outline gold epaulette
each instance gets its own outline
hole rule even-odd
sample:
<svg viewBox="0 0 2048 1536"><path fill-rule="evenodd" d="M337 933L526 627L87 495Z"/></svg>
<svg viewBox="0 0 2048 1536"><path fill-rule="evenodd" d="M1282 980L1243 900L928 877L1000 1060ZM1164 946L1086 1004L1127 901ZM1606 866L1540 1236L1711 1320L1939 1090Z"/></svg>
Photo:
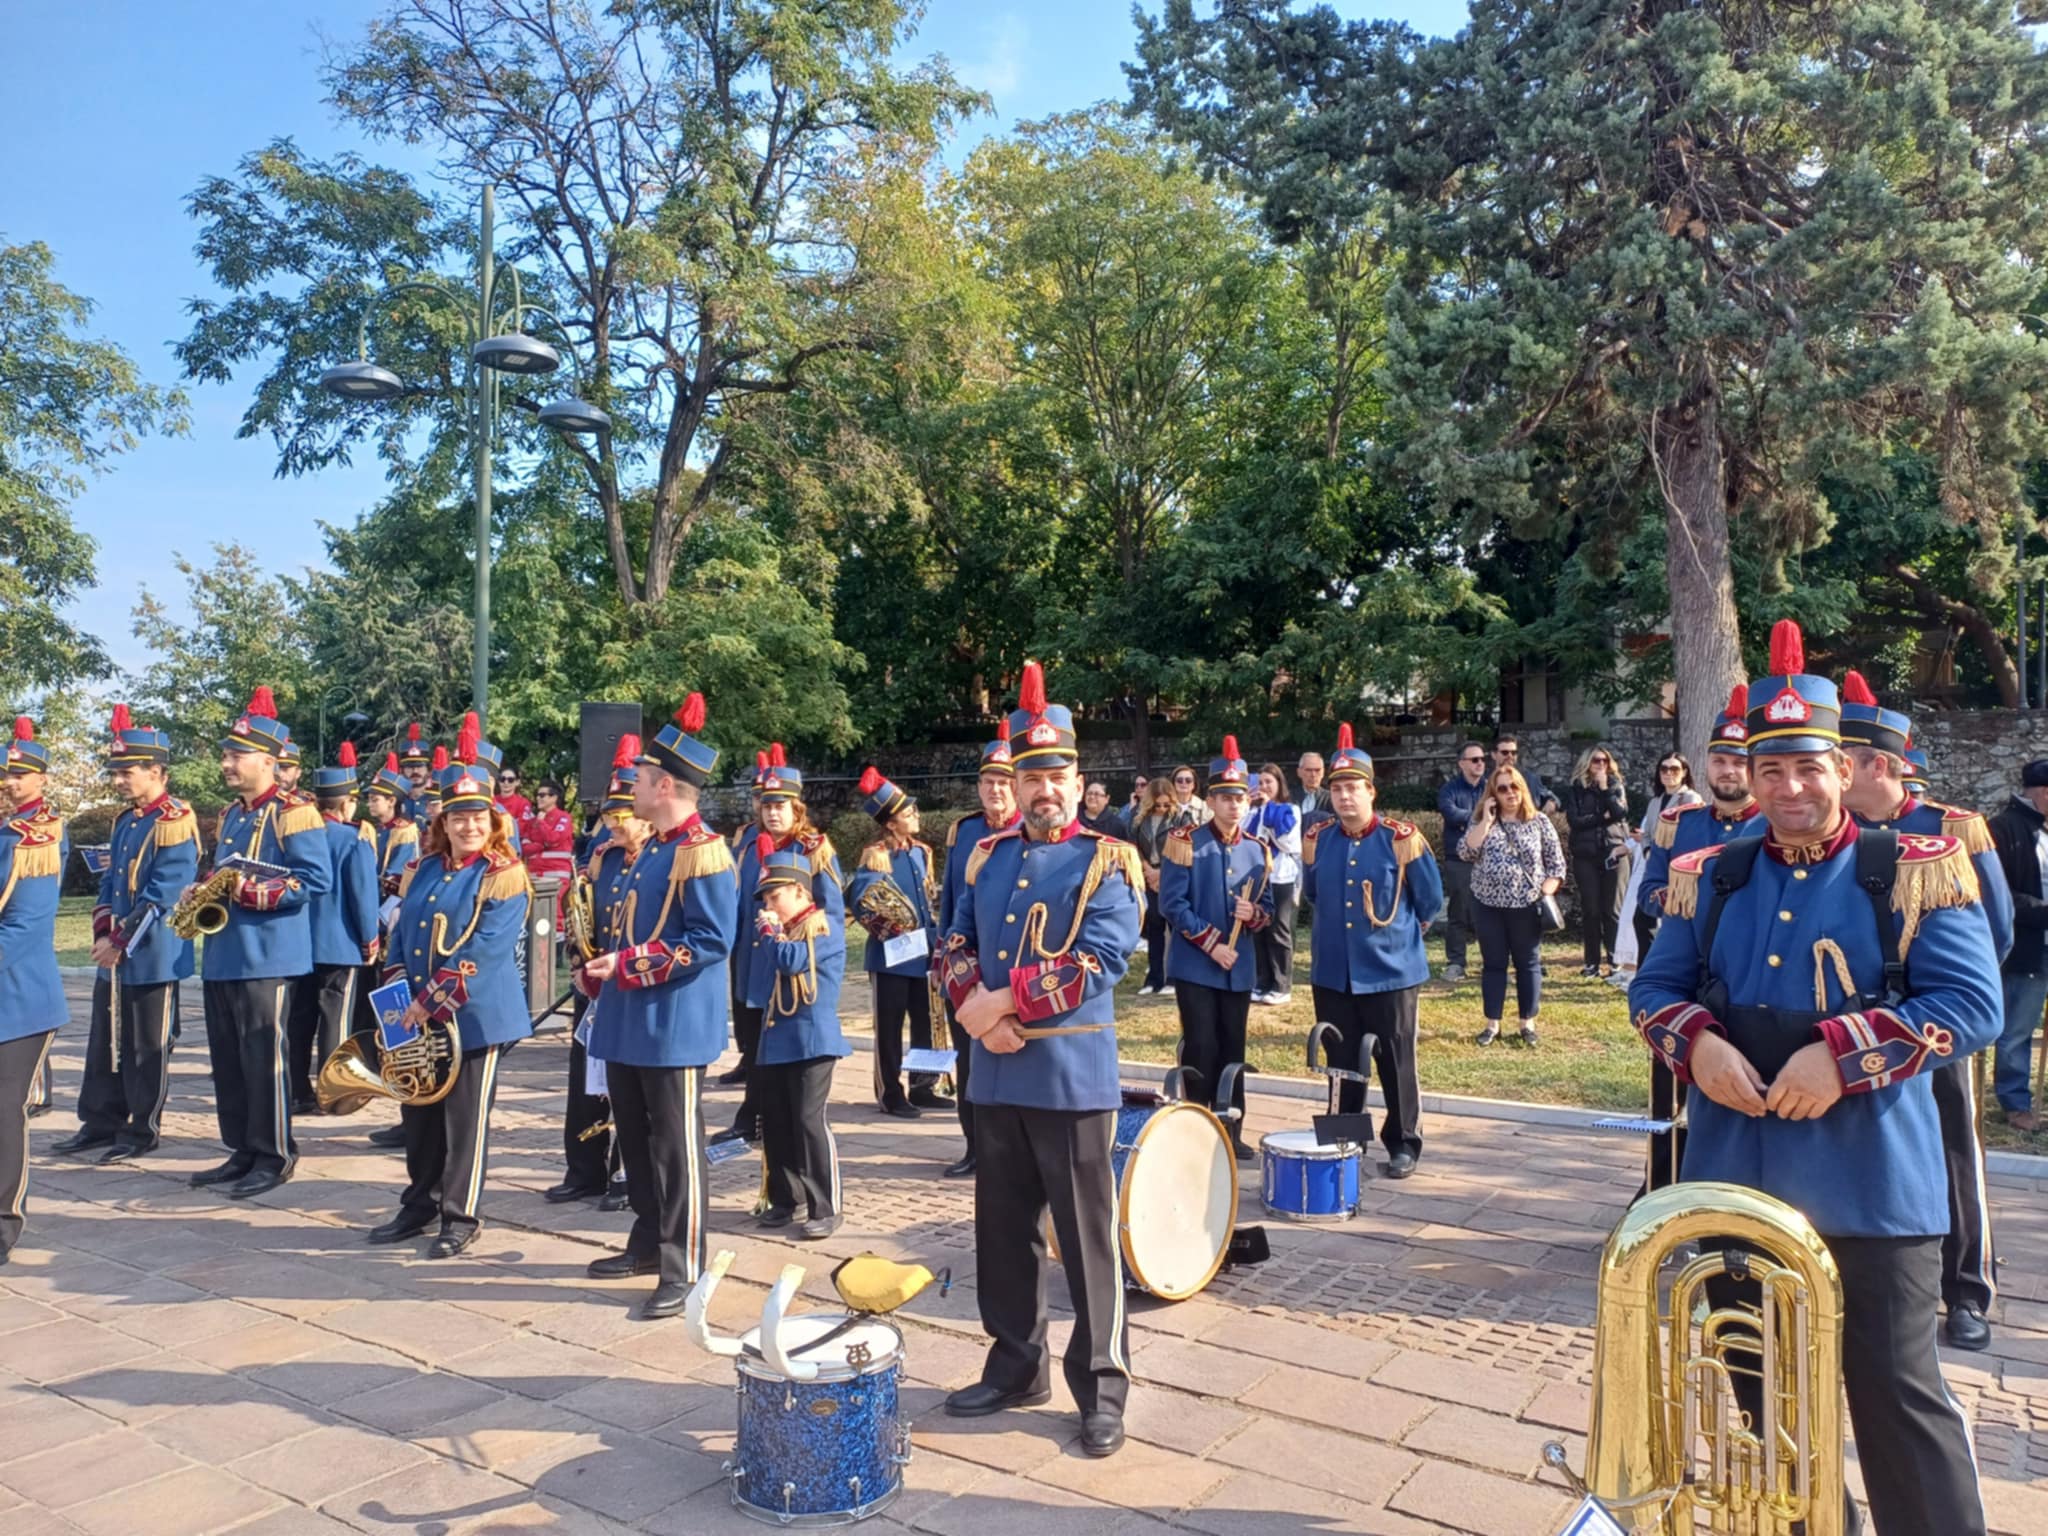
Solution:
<svg viewBox="0 0 2048 1536"><path fill-rule="evenodd" d="M948 826L945 841L945 846L949 851L956 846L961 822L966 818L960 817L954 819Z"/></svg>
<svg viewBox="0 0 2048 1536"><path fill-rule="evenodd" d="M481 885L481 895L484 900L503 901L532 893L531 881L524 863L516 859L507 859L494 856Z"/></svg>
<svg viewBox="0 0 2048 1536"><path fill-rule="evenodd" d="M974 885L981 869L1001 841L1021 835L1021 823L1004 830L993 833L977 841L964 868L965 883L970 886Z"/></svg>
<svg viewBox="0 0 2048 1536"><path fill-rule="evenodd" d="M1947 835L1898 834L1898 854L1891 905L1903 917L1899 954L1905 956L1927 911L1976 905L1982 897L1976 870L1961 840Z"/></svg>
<svg viewBox="0 0 2048 1536"><path fill-rule="evenodd" d="M320 831L324 826L324 819L311 800L293 797L281 806L276 824L280 838L297 835L311 831Z"/></svg>
<svg viewBox="0 0 2048 1536"><path fill-rule="evenodd" d="M1383 817L1393 843L1393 852L1398 867L1405 865L1427 851L1427 841L1417 825Z"/></svg>
<svg viewBox="0 0 2048 1536"><path fill-rule="evenodd" d="M1707 848L1692 851L1673 860L1669 870L1669 880L1663 896L1665 914L1690 919L1697 914L1699 880L1707 861L1720 853L1724 845L1716 844Z"/></svg>
<svg viewBox="0 0 2048 1536"><path fill-rule="evenodd" d="M402 900L406 895L420 866L420 860L416 858L404 867L400 873L399 879L398 896Z"/></svg>
<svg viewBox="0 0 2048 1536"><path fill-rule="evenodd" d="M1971 857L1993 850L1994 846L1985 818L1978 812L1942 804L1940 808L1942 812L1943 835L1956 839L1962 846L1965 853Z"/></svg>
<svg viewBox="0 0 2048 1536"><path fill-rule="evenodd" d="M167 802L158 815L153 834L155 845L160 848L169 847L196 840L198 836L198 822L196 814L189 804L174 799Z"/></svg>
<svg viewBox="0 0 2048 1536"><path fill-rule="evenodd" d="M21 837L13 855L13 871L15 879L26 879L61 876L63 871L62 822L55 817L28 819L7 823Z"/></svg>
<svg viewBox="0 0 2048 1536"><path fill-rule="evenodd" d="M1305 870L1313 867L1318 840L1324 827L1333 824L1327 821L1320 821L1308 828L1303 836L1302 851L1302 861Z"/></svg>
<svg viewBox="0 0 2048 1536"><path fill-rule="evenodd" d="M374 846L376 840L376 827L371 821L358 821L357 826L358 840Z"/></svg>
<svg viewBox="0 0 2048 1536"><path fill-rule="evenodd" d="M1668 808L1662 811L1652 832L1652 841L1655 846L1668 849L1674 846L1681 816L1688 810L1704 809L1703 805L1693 804Z"/></svg>
<svg viewBox="0 0 2048 1536"><path fill-rule="evenodd" d="M799 842L810 861L813 875L823 872L829 872L837 859L836 851L827 835L815 832L809 841L799 837Z"/></svg>
<svg viewBox="0 0 2048 1536"><path fill-rule="evenodd" d="M865 847L861 855L859 867L865 870L889 875L893 869L890 851L885 841L878 839Z"/></svg>
<svg viewBox="0 0 2048 1536"><path fill-rule="evenodd" d="M670 885L675 888L688 879L703 878L733 871L734 867L731 849L722 837L704 828L700 836L694 835L677 846L671 866Z"/></svg>
<svg viewBox="0 0 2048 1536"><path fill-rule="evenodd" d="M1115 838L1098 834L1090 834L1097 837L1097 846L1083 890L1082 902L1100 885L1101 879L1111 872L1121 873L1135 893L1145 890L1142 862L1134 845Z"/></svg>
<svg viewBox="0 0 2048 1536"><path fill-rule="evenodd" d="M1162 847L1161 853L1162 861L1181 867L1193 867L1193 831L1192 827L1182 826L1170 831Z"/></svg>
<svg viewBox="0 0 2048 1536"><path fill-rule="evenodd" d="M814 908L783 929L783 938L799 942L810 942L829 933L830 923L826 915L819 909Z"/></svg>
<svg viewBox="0 0 2048 1536"><path fill-rule="evenodd" d="M397 846L417 844L420 836L416 825L407 820L397 820L393 824L388 846Z"/></svg>

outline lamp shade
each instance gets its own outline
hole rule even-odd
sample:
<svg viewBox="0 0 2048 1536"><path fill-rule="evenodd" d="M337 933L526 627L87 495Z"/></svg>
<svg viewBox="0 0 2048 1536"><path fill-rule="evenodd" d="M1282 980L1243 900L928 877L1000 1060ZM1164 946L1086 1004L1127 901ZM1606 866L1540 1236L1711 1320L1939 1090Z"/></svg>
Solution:
<svg viewBox="0 0 2048 1536"><path fill-rule="evenodd" d="M508 373L528 376L549 374L558 370L561 364L559 353L551 345L521 333L515 332L487 338L475 344L472 350L473 360L481 366Z"/></svg>
<svg viewBox="0 0 2048 1536"><path fill-rule="evenodd" d="M405 387L397 375L378 365L362 360L337 364L321 373L319 383L324 390L346 399L361 401L382 401L396 398L404 393Z"/></svg>
<svg viewBox="0 0 2048 1536"><path fill-rule="evenodd" d="M559 433L574 435L601 433L610 430L611 418L603 411L585 400L564 396L541 408L537 418L541 424Z"/></svg>

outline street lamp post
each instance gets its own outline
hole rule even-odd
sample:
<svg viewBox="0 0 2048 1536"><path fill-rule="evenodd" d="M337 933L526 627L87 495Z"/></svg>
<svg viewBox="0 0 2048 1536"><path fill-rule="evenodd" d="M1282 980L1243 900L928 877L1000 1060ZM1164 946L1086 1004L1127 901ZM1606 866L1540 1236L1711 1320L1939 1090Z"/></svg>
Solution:
<svg viewBox="0 0 2048 1536"><path fill-rule="evenodd" d="M546 311L521 303L517 270L513 269L512 331L495 333L494 192L486 185L481 197L476 312L464 315L470 343L463 389L466 423L471 436L476 539L472 681L473 706L481 724L487 725L491 623L490 580L493 485L493 448L497 427L497 376L500 372L532 377L554 373L560 366L560 356L552 346L520 332L525 312L543 314L567 335L560 321ZM319 379L323 388L343 399L378 403L425 391L406 385L396 374L367 360L367 328L359 321L359 360L330 367ZM611 429L608 415L579 397L563 397L539 409L537 420L562 435L602 435ZM383 297L420 290L444 298L467 299L447 284L435 281L395 284Z"/></svg>

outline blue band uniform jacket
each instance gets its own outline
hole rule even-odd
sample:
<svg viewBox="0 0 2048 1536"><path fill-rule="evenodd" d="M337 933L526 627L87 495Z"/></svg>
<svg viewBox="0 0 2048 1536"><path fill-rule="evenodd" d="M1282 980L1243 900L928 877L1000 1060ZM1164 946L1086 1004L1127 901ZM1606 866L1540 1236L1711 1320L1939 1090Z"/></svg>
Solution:
<svg viewBox="0 0 2048 1536"><path fill-rule="evenodd" d="M772 989L765 1008L757 1058L762 1065L778 1065L851 1054L837 1015L846 955L845 926L815 905L785 925L778 936L764 940L760 947L769 953L772 970Z"/></svg>
<svg viewBox="0 0 2048 1536"><path fill-rule="evenodd" d="M1166 963L1167 976L1177 984L1184 981L1224 991L1249 993L1255 989L1257 969L1254 947L1244 936L1263 928L1271 919L1275 902L1271 886L1271 854L1266 844L1239 831L1227 844L1212 822L1198 827L1179 827L1170 832L1163 847L1159 892L1161 912L1171 935ZM1235 963L1227 972L1211 956L1213 949L1230 943L1236 901L1241 896L1259 909L1256 918L1244 924L1235 943Z"/></svg>
<svg viewBox="0 0 2048 1536"><path fill-rule="evenodd" d="M94 940L111 938L124 947L119 976L124 983L146 985L186 979L194 975L194 942L176 937L166 920L185 888L197 879L200 854L197 815L189 805L166 794L145 808L125 807L116 818L110 839L109 862L101 878L93 918ZM132 930L140 909L153 907L157 918L137 942L124 944L121 936Z"/></svg>
<svg viewBox="0 0 2048 1536"><path fill-rule="evenodd" d="M370 958L378 933L379 900L374 837L367 826L323 817L331 865L330 889L313 897L308 905L313 963L321 967L364 965Z"/></svg>
<svg viewBox="0 0 2048 1536"><path fill-rule="evenodd" d="M707 1066L723 1052L728 1038L728 960L734 944L737 907L734 866L728 845L694 816L669 832L651 837L625 874L615 918L617 969L597 994L589 1051L601 1060L646 1068Z"/></svg>
<svg viewBox="0 0 2048 1536"><path fill-rule="evenodd" d="M942 935L952 931L967 888L965 876L967 864L978 842L989 835L1016 825L1019 819L1015 812L1002 827L992 825L984 812L978 811L952 821L947 830L937 927Z"/></svg>
<svg viewBox="0 0 2048 1536"><path fill-rule="evenodd" d="M1021 1051L998 1055L975 1040L968 1091L971 1102L1074 1111L1112 1110L1121 1104L1115 1028L1115 991L1139 937L1142 870L1133 845L1087 830L1077 821L1052 838L1030 842L1019 825L977 841L963 875L967 888L945 940L941 980L956 1009L977 986L1013 989L1017 1016L1023 1026L1096 1025L1086 1032L1029 1040Z"/></svg>
<svg viewBox="0 0 2048 1536"><path fill-rule="evenodd" d="M1949 836L1959 841L1977 871L1981 903L1991 927L1994 948L2001 965L2010 952L2014 941L2014 902L1986 822L1979 813L1908 795L1893 818L1879 822L1857 818L1860 825L1923 835Z"/></svg>
<svg viewBox="0 0 2048 1536"><path fill-rule="evenodd" d="M1663 811L1651 831L1638 901L1639 911L1653 921L1664 916L1663 894L1669 884L1671 862L1676 858L1745 837L1762 835L1767 825L1753 799L1732 815L1722 815L1720 805L1711 801L1675 807Z"/></svg>
<svg viewBox="0 0 2048 1536"><path fill-rule="evenodd" d="M0 1041L11 1041L54 1031L66 1021L67 1009L56 957L54 934L67 843L61 821L37 805L0 819Z"/></svg>
<svg viewBox="0 0 2048 1536"><path fill-rule="evenodd" d="M532 1033L523 980L516 960L527 919L531 888L523 863L503 856L478 854L463 862L437 854L424 857L404 872L400 911L392 931L392 953L383 977L387 984L403 974L414 997L432 1019L456 1024L463 1052L516 1042Z"/></svg>
<svg viewBox="0 0 2048 1536"><path fill-rule="evenodd" d="M775 963L771 945L764 940L754 920L759 907L756 885L761 871L755 842L756 828L749 826L742 835L736 866L738 909L736 914L737 950L732 963L738 974L739 1000L748 1008L765 1009L775 982ZM812 830L796 836L812 865L812 902L839 931L842 956L844 945L845 897L842 875L835 850L825 834ZM791 847L791 839L778 840L778 848Z"/></svg>
<svg viewBox="0 0 2048 1536"><path fill-rule="evenodd" d="M389 823L370 823L380 898L396 895L403 871L418 855L419 827L403 815L398 815Z"/></svg>
<svg viewBox="0 0 2048 1536"><path fill-rule="evenodd" d="M237 980L304 976L313 965L309 901L331 887L332 867L322 817L310 798L272 788L251 805L232 800L222 814L214 854L216 863L237 854L268 864L289 868L289 876L263 880L243 879L236 899L228 904L228 925L204 944L202 970L207 980Z"/></svg>
<svg viewBox="0 0 2048 1536"><path fill-rule="evenodd" d="M1314 986L1351 994L1366 994L1406 989L1427 980L1430 972L1422 933L1443 907L1442 873L1420 830L1412 824L1375 816L1357 836L1348 835L1337 820L1319 822L1303 838L1303 894L1313 905L1311 980Z"/></svg>
<svg viewBox="0 0 2048 1536"><path fill-rule="evenodd" d="M898 847L885 839L870 844L864 851L845 888L845 911L867 931L869 941L864 950L864 970L869 973L921 978L930 971L940 935L936 920L937 891L932 850L916 838ZM863 901L883 885L893 885L904 898L926 936L926 952L891 966L884 963L884 942L913 929L863 909Z"/></svg>
<svg viewBox="0 0 2048 1536"><path fill-rule="evenodd" d="M1855 879L1856 827L1849 823L1829 845L1802 853L1765 841L1746 884L1727 894L1704 972L1699 949L1720 847L1675 859L1665 918L1629 992L1634 1024L1654 1053L1689 1083L1688 1059L1701 1033L1728 1030L1697 998L1708 977L1726 984L1728 1008L1769 1008L1824 1016L1810 1027L1811 1040L1828 1042L1845 1086L1844 1096L1818 1119L1751 1118L1695 1092L1688 1099L1689 1134L1681 1172L1685 1180L1722 1180L1768 1192L1803 1212L1823 1236L1912 1237L1944 1234L1949 1224L1940 1128L1928 1070L1979 1050L1998 1036L2003 1015L1999 973L1971 862L1955 839L1902 835L1891 909L1906 972L1903 998L1883 1000L1883 960L1871 900ZM1873 1005L1843 1009L1851 990Z"/></svg>

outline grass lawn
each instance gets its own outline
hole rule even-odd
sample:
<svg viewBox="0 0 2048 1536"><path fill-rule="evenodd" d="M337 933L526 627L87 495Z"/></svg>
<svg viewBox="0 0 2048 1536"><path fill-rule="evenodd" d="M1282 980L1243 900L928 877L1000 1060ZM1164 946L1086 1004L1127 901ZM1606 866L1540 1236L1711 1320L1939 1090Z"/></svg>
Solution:
<svg viewBox="0 0 2048 1536"><path fill-rule="evenodd" d="M89 964L92 939L91 930L91 913L95 902L89 896L61 897L55 928L58 964L66 966L83 966Z"/></svg>

